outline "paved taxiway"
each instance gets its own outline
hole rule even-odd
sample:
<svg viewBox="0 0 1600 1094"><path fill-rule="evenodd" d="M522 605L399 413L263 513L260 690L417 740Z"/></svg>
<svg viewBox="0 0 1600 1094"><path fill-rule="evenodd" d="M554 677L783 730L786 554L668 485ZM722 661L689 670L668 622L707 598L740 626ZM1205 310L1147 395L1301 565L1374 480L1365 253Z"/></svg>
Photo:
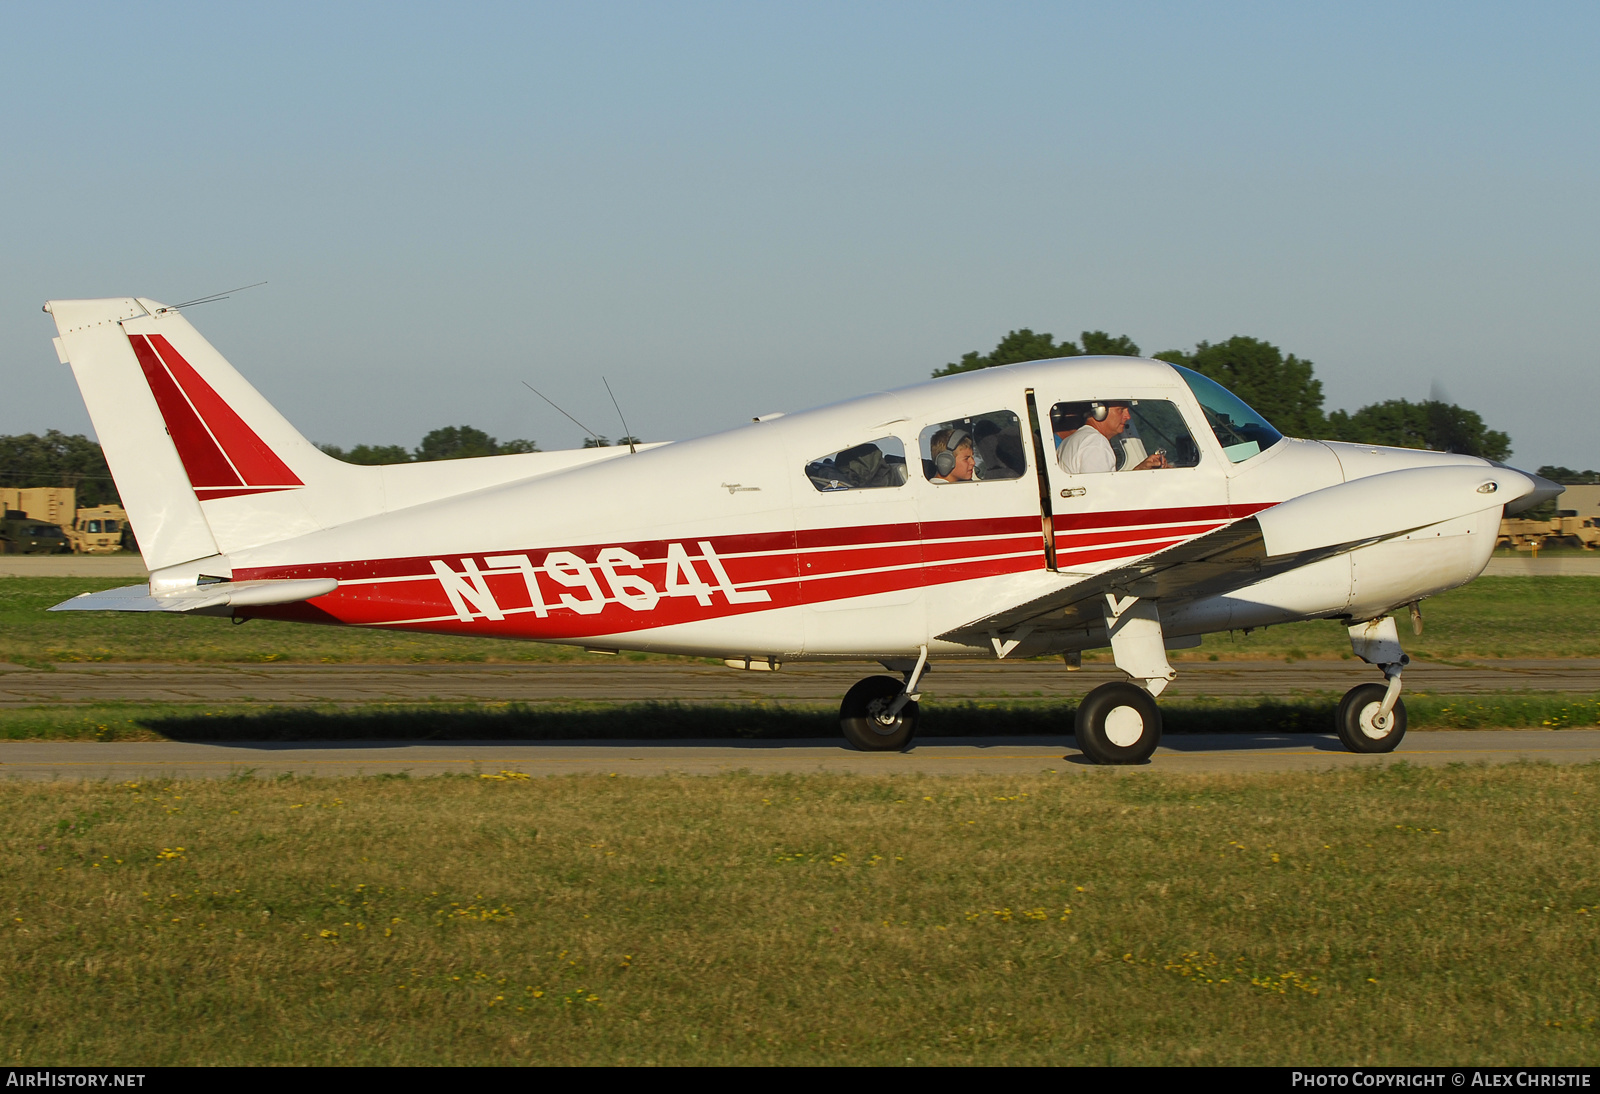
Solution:
<svg viewBox="0 0 1600 1094"><path fill-rule="evenodd" d="M535 775L586 773L629 775L706 774L735 771L764 773L953 774L1068 774L1093 770L1066 740L1014 739L941 739L919 744L907 753L859 753L833 741L540 742L304 744L234 742L222 744L172 743L0 742L0 777L140 780L155 777L224 777L246 771L262 777L288 772L300 775L339 776L404 772L418 776L443 773L494 775L506 770ZM1600 761L1600 730L1423 731L1409 735L1394 754L1366 757L1345 752L1333 736L1254 734L1171 736L1147 765L1116 770L1182 773L1240 773L1368 767L1402 761L1418 765L1531 761L1583 763Z"/></svg>
<svg viewBox="0 0 1600 1094"><path fill-rule="evenodd" d="M0 707L96 702L308 704L312 703L447 702L677 701L692 703L735 703L754 700L783 704L834 704L860 677L884 671L872 664L790 666L777 673L747 672L699 662L632 662L620 659L607 664L449 665L284 665L64 664L49 672L0 663ZM1382 681L1376 670L1354 661L1248 662L1180 661L1167 697L1285 697L1301 694L1340 694L1357 683ZM1110 663L1092 663L1079 672L1067 672L1058 662L990 663L937 665L922 684L927 703L942 703L1002 699L1074 700L1098 684L1123 677ZM1458 664L1414 663L1405 675L1407 691L1449 694L1515 691L1600 692L1600 659L1491 661Z"/></svg>

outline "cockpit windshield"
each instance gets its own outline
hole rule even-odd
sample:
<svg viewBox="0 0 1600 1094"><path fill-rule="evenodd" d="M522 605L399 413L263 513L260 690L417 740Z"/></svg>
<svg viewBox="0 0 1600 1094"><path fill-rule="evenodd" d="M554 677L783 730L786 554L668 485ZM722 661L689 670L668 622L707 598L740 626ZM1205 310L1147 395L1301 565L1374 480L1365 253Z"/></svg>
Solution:
<svg viewBox="0 0 1600 1094"><path fill-rule="evenodd" d="M1223 386L1200 373L1175 365L1177 371L1200 403L1206 419L1231 463L1241 463L1282 440L1282 435L1260 415Z"/></svg>

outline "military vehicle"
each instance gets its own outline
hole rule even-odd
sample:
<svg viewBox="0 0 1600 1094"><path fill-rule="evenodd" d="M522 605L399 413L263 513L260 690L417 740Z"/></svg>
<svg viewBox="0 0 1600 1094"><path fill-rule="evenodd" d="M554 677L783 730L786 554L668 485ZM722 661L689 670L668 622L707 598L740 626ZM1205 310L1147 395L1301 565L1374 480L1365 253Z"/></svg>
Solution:
<svg viewBox="0 0 1600 1094"><path fill-rule="evenodd" d="M120 505L104 505L77 509L74 522L67 534L73 552L79 554L96 554L117 552L124 549L124 540L128 530L127 514Z"/></svg>
<svg viewBox="0 0 1600 1094"><path fill-rule="evenodd" d="M0 523L0 554L47 554L70 553L72 549L66 534L60 525L37 520L20 510L6 509Z"/></svg>
<svg viewBox="0 0 1600 1094"><path fill-rule="evenodd" d="M1600 518L1583 516L1573 510L1563 510L1552 520L1505 519L1501 520L1496 547L1536 552L1549 546L1571 546L1592 549L1600 548Z"/></svg>

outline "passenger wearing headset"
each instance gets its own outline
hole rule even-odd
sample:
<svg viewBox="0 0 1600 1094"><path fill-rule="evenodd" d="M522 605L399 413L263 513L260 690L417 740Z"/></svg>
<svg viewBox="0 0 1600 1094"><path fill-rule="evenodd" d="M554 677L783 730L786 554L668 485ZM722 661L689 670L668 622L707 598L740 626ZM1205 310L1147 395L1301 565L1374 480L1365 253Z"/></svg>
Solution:
<svg viewBox="0 0 1600 1094"><path fill-rule="evenodd" d="M1058 465L1068 474L1112 472L1116 470L1117 455L1109 439L1122 434L1131 418L1130 403L1113 401L1106 403L1091 403L1083 426L1066 437L1058 444ZM1168 466L1164 452L1157 451L1129 470L1160 468Z"/></svg>
<svg viewBox="0 0 1600 1094"><path fill-rule="evenodd" d="M929 481L948 484L973 481L976 465L974 442L970 434L958 427L939 431L930 439L930 454L937 476Z"/></svg>

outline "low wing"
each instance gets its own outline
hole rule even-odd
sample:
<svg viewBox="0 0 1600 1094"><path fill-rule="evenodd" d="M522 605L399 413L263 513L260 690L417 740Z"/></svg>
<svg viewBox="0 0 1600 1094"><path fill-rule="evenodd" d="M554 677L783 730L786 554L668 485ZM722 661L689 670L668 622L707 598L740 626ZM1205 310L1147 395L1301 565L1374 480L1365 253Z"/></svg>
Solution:
<svg viewBox="0 0 1600 1094"><path fill-rule="evenodd" d="M1304 494L1133 562L1090 576L1038 599L988 615L939 636L952 641L979 643L1022 627L1035 631L1079 629L1101 622L1105 594L1146 599L1190 599L1224 594L1288 570L1422 527L1504 505L1537 488L1529 477L1505 467L1455 465L1401 470L1360 479Z"/></svg>
<svg viewBox="0 0 1600 1094"><path fill-rule="evenodd" d="M1300 563L1291 559L1276 567L1269 565L1260 525L1255 517L1248 517L1135 561L1097 574L1081 575L1081 580L1045 596L980 619L939 636L947 640L971 643L987 643L992 632L1003 634L1024 626L1035 631L1080 629L1101 622L1103 597L1107 594L1155 599L1215 595L1228 592Z"/></svg>

